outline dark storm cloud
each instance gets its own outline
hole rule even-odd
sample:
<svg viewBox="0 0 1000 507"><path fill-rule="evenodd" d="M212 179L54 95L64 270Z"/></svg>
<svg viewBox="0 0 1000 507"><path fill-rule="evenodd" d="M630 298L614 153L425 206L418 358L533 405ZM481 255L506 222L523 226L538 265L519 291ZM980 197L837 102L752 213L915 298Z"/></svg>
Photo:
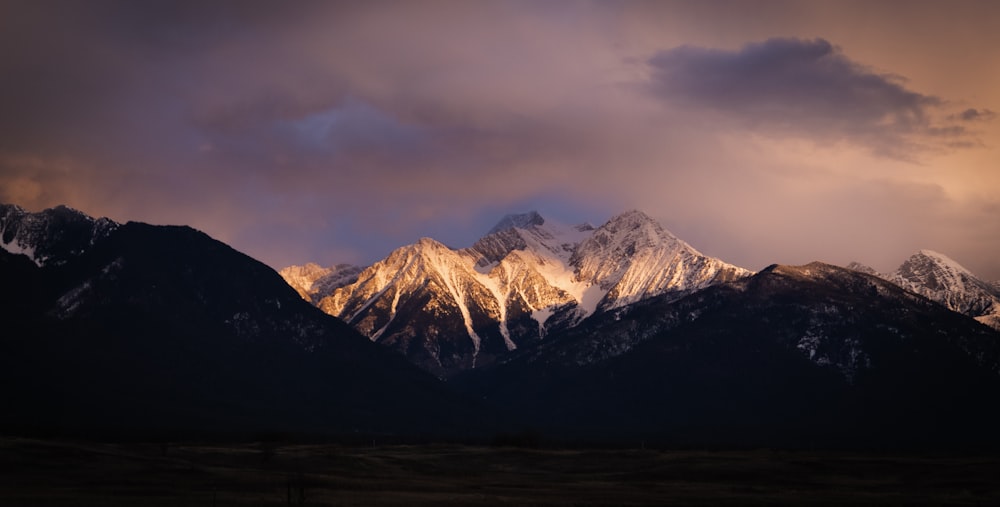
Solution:
<svg viewBox="0 0 1000 507"><path fill-rule="evenodd" d="M735 51L684 46L660 52L650 59L653 91L669 103L723 114L749 126L776 130L783 134L819 137L825 142L844 140L865 145L879 154L897 156L914 148L924 136L962 137L967 133L959 127L935 125L935 112L944 102L941 98L908 90L900 77L876 72L850 59L835 46L823 39L772 38L760 43L750 43Z"/></svg>

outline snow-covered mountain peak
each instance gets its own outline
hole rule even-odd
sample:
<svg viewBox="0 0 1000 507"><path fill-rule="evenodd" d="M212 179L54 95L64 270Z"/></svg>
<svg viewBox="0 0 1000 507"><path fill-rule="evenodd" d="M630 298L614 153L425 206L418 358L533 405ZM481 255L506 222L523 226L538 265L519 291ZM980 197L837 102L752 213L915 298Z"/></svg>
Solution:
<svg viewBox="0 0 1000 507"><path fill-rule="evenodd" d="M622 224L629 223L633 224L652 223L656 223L655 219L654 219L642 211L635 209L631 209L618 214L608 219L605 225L609 226L613 224Z"/></svg>
<svg viewBox="0 0 1000 507"><path fill-rule="evenodd" d="M996 285L980 279L959 263L946 255L932 250L923 249L917 252L904 261L893 273L883 274L854 262L848 268L881 277L906 289L918 293L947 307L952 310L975 318L985 324L1000 330L1000 291Z"/></svg>
<svg viewBox="0 0 1000 507"><path fill-rule="evenodd" d="M968 269L946 255L941 253L926 249L922 249L917 253L910 257L904 264L904 266L908 264L924 264L931 263L945 270L958 274L964 274L970 276L974 276Z"/></svg>
<svg viewBox="0 0 1000 507"><path fill-rule="evenodd" d="M603 264L610 262L614 263L613 272L625 264L631 263L632 258L638 253L646 250L655 249L671 256L683 249L689 250L691 254L700 255L699 253L665 229L656 221L642 212L633 210L613 217L600 227L593 231L588 238L583 241L574 256L572 262L582 269L581 277L586 278L595 276L588 269L588 264L592 264L595 260Z"/></svg>
<svg viewBox="0 0 1000 507"><path fill-rule="evenodd" d="M674 236L665 230L659 222L642 211L636 210L630 210L612 217L598 229L616 233L624 231L633 231L637 230L650 231L654 231L658 234L665 232L672 237Z"/></svg>
<svg viewBox="0 0 1000 507"><path fill-rule="evenodd" d="M591 235L594 229L588 224L569 226L543 218L535 211L527 213L507 216L485 236L467 250L481 257L477 264L480 268L499 262L516 250L530 251L539 256L546 257L556 257L566 263L579 244Z"/></svg>
<svg viewBox="0 0 1000 507"><path fill-rule="evenodd" d="M571 261L576 270L576 280L601 287L607 292L598 308L606 310L630 304L655 295L671 293L680 294L716 283L749 276L752 272L703 255L665 229L655 220L643 212L634 210L616 216L594 231L575 251Z"/></svg>
<svg viewBox="0 0 1000 507"><path fill-rule="evenodd" d="M415 244L414 246L421 250L432 250L448 249L448 247L442 243L432 238L428 237L421 237Z"/></svg>
<svg viewBox="0 0 1000 507"><path fill-rule="evenodd" d="M959 263L944 254L929 250L922 250L905 261L889 279L906 288L923 295L944 305L953 310L973 317L985 324L1000 329L1000 294L993 285L977 277Z"/></svg>
<svg viewBox="0 0 1000 507"><path fill-rule="evenodd" d="M969 289L968 285L978 285L979 280L968 270L957 262L943 254L929 250L921 250L904 261L895 274L900 278L927 288L931 290L959 290L964 291Z"/></svg>
<svg viewBox="0 0 1000 507"><path fill-rule="evenodd" d="M487 234L488 235L514 228L520 228L524 229L534 226L540 226L545 223L545 219L536 211L530 211L530 212L518 214L509 214L502 218Z"/></svg>

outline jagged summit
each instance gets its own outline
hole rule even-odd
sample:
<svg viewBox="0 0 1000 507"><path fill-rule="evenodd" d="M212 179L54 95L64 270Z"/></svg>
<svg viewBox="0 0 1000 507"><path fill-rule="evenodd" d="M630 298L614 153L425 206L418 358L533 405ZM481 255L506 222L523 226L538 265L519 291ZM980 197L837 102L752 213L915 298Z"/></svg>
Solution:
<svg viewBox="0 0 1000 507"><path fill-rule="evenodd" d="M467 251L481 257L476 264L482 268L496 264L515 251L529 251L542 256L556 256L563 263L567 262L578 244L590 235L594 228L588 224L569 226L543 218L535 212L518 215L509 215L490 233L476 241ZM512 224L516 222L523 225L513 225L503 228L504 224ZM507 220L512 217L520 217L514 220Z"/></svg>
<svg viewBox="0 0 1000 507"><path fill-rule="evenodd" d="M929 250L921 250L903 262L893 275L900 281L934 291L947 290L966 290L971 285L980 285L980 282L971 272L954 260L943 254Z"/></svg>
<svg viewBox="0 0 1000 507"><path fill-rule="evenodd" d="M513 228L527 228L533 226L540 226L545 223L545 219L536 211L530 211L530 212L518 214L509 214L502 218L487 234L488 235L504 231Z"/></svg>
<svg viewBox="0 0 1000 507"><path fill-rule="evenodd" d="M929 250L921 250L906 260L892 275L890 279L902 286L938 302L953 310L973 317L985 324L1000 329L1000 294L993 285L977 277L959 263L943 254Z"/></svg>
<svg viewBox="0 0 1000 507"><path fill-rule="evenodd" d="M674 249L685 247L697 253L692 248L665 229L655 220L642 212L633 210L613 217L595 231L581 246L581 251L585 252L593 250L628 257L634 254L639 249L651 247L663 247Z"/></svg>
<svg viewBox="0 0 1000 507"><path fill-rule="evenodd" d="M929 283L931 278L939 278L943 276L953 279L964 276L975 277L968 269L946 255L930 250L922 249L905 261L897 271L908 278L926 278ZM947 283L945 280L939 283Z"/></svg>
<svg viewBox="0 0 1000 507"><path fill-rule="evenodd" d="M634 227L646 223L657 223L657 221L642 211L635 209L631 209L609 218L605 225L610 227L614 224L620 224Z"/></svg>
<svg viewBox="0 0 1000 507"><path fill-rule="evenodd" d="M751 275L750 271L704 255L662 227L657 221L640 211L633 210L616 216L597 229L579 245L570 261L576 270L577 279L606 291L598 305L597 310L607 310L631 304L646 298L669 293L682 294L711 285Z"/></svg>

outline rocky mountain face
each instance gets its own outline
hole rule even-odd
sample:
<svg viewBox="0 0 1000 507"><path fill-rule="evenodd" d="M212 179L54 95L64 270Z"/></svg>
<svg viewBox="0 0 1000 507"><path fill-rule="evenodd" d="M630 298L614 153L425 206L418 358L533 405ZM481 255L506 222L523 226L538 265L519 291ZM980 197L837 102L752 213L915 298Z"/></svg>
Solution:
<svg viewBox="0 0 1000 507"><path fill-rule="evenodd" d="M856 263L851 263L848 268L875 275L890 281L939 303L954 311L970 316L981 322L994 328L1000 330L1000 291L996 283L991 283L980 279L958 263L943 254L928 250L921 250L903 262L897 270L888 274L882 274L869 267Z"/></svg>
<svg viewBox="0 0 1000 507"><path fill-rule="evenodd" d="M493 362L520 347L535 345L549 334L578 325L583 319L653 296L676 297L711 285L751 275L749 271L700 254L642 212L633 211L616 216L598 228L589 225L567 226L548 222L536 212L506 217L470 248L453 249L428 238L399 249L359 274L357 281L334 289L327 297L318 292L320 310L343 319L369 338L399 351L424 368L442 377Z"/></svg>
<svg viewBox="0 0 1000 507"><path fill-rule="evenodd" d="M4 240L35 257L0 249L0 279L4 280L0 309L0 389L5 401L0 427L34 431L109 432L127 431L140 433L186 431L247 435L267 431L325 434L386 433L461 435L488 427L470 403L452 393L441 382L310 305L268 267L193 229L132 223L102 227L93 224L108 224L63 207L34 214L15 213L21 220ZM3 222L9 232L12 222Z"/></svg>
<svg viewBox="0 0 1000 507"><path fill-rule="evenodd" d="M913 446L976 446L1000 443L995 431L1000 409L992 401L1000 392L1000 334L880 278L820 263L801 266L772 266L749 278L715 285L677 299L658 296L600 314L573 328L550 336L535 348L518 351L496 365L463 373L452 382L508 411L522 415L530 426L569 438L599 438L659 441L672 445Z"/></svg>

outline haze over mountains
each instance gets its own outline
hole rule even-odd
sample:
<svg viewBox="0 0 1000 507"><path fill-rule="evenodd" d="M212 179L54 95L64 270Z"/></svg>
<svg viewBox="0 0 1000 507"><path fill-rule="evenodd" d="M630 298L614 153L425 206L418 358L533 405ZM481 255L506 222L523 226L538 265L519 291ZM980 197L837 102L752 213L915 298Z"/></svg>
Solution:
<svg viewBox="0 0 1000 507"><path fill-rule="evenodd" d="M498 432L532 428L547 438L616 442L650 441L671 445L752 445L856 447L999 446L1000 333L984 324L995 306L988 285L939 253L920 252L890 278L815 262L804 266L773 265L755 273L703 255L640 212L624 212L598 227L552 224L536 213L508 216L471 247L455 250L429 238L400 248L368 268L303 266L281 270L288 284L270 268L193 229L94 219L64 206L32 214L16 206L0 205L0 316L5 330L0 342L0 384L9 407L0 418L3 429L46 428L62 431L171 431L248 432L272 430L337 435L363 433L481 439Z"/></svg>

